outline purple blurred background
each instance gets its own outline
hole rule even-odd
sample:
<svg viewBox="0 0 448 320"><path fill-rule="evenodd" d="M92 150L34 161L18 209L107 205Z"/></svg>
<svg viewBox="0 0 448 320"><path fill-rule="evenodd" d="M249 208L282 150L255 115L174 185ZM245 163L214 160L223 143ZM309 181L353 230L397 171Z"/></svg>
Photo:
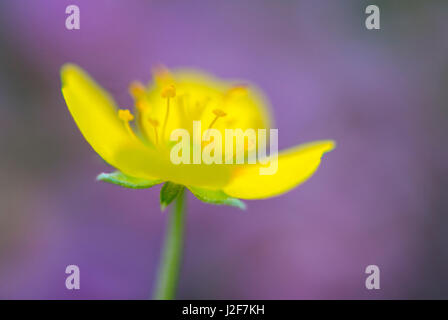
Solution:
<svg viewBox="0 0 448 320"><path fill-rule="evenodd" d="M159 188L135 191L94 181L97 173L111 171L81 136L66 107L60 91L59 69L64 62L76 62L112 93L122 107L132 105L126 86L133 80L149 81L151 67L162 62L169 67L196 67L223 77L246 79L260 86L271 101L281 149L308 141L331 138L339 142L336 150L326 156L316 175L307 183L283 196L268 200L247 202L248 211L206 205L190 196L188 202L186 245L178 298L289 299L448 298L448 195L447 109L448 51L447 1L374 1L381 9L381 31L368 31L364 26L366 1L169 1L153 1L7 0L0 3L0 299L147 299L153 288L167 216L158 208ZM81 12L81 30L68 31L65 27L65 7L77 3ZM65 289L65 266L76 263L81 269L81 290ZM381 290L365 290L365 268L374 263L381 269Z"/></svg>

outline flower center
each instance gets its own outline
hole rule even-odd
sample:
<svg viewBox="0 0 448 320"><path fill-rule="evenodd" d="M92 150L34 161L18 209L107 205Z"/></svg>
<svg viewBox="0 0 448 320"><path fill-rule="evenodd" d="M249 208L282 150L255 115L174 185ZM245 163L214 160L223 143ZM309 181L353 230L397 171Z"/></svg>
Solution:
<svg viewBox="0 0 448 320"><path fill-rule="evenodd" d="M193 121L209 118L210 124L204 123L205 138L208 139L210 132L209 130L215 127L220 118L226 117L225 125L232 127L238 119L234 117L229 117L226 111L226 107L234 101L248 92L247 85L243 84L234 85L221 93L217 94L213 91L208 95L205 91L198 95L194 86L191 92L189 90L185 91L180 90L185 87L176 88L177 84L173 80L168 72L157 71L155 77L156 81L162 86L159 92L159 98L153 95L145 85L137 81L132 82L129 86L129 92L134 101L136 116L132 115L129 110L120 110L119 115L129 133L134 137L137 137L128 123L136 118L137 126L145 138L155 146L160 146L168 143L167 138L169 128L174 127L174 123L190 131ZM208 111L212 113L214 117L207 116Z"/></svg>

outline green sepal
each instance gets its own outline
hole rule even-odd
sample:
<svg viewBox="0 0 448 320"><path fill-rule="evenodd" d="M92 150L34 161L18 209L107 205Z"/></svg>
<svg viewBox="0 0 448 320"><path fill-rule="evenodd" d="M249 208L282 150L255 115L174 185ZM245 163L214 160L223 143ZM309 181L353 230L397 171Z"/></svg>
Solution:
<svg viewBox="0 0 448 320"><path fill-rule="evenodd" d="M113 184L119 185L126 188L141 189L145 188L149 188L162 182L161 180L150 180L133 177L126 175L119 171L111 173L102 173L97 176L96 181L102 181L107 182Z"/></svg>
<svg viewBox="0 0 448 320"><path fill-rule="evenodd" d="M195 187L188 186L188 189L192 192L195 197L204 202L217 205L225 205L237 207L243 210L247 209L245 203L240 200L236 198L231 197L226 194L221 190L214 190L206 189Z"/></svg>
<svg viewBox="0 0 448 320"><path fill-rule="evenodd" d="M162 186L160 194L160 200L161 210L164 211L164 210L179 194L183 189L185 187L182 185L176 184L171 182L167 182Z"/></svg>

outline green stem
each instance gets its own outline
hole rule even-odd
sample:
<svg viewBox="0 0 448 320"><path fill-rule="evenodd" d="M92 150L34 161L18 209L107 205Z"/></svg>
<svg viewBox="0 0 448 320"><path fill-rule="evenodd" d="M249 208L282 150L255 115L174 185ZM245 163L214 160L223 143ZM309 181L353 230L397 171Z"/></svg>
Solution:
<svg viewBox="0 0 448 320"><path fill-rule="evenodd" d="M184 190L182 189L179 193L175 201L168 223L161 263L160 263L155 293L154 298L158 300L170 300L175 298L180 267L183 244L184 222L184 208L185 204L184 197Z"/></svg>

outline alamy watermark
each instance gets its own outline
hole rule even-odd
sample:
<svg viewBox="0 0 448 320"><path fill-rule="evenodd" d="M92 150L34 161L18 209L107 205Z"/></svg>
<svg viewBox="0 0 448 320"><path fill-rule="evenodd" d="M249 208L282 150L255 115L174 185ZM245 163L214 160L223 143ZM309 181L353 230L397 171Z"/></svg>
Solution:
<svg viewBox="0 0 448 320"><path fill-rule="evenodd" d="M370 5L366 7L365 12L368 15L365 21L365 25L368 30L379 30L380 28L380 10L378 6L376 5Z"/></svg>
<svg viewBox="0 0 448 320"><path fill-rule="evenodd" d="M267 144L267 129L230 129L225 129L223 138L221 131L216 129L207 129L202 133L201 121L193 121L193 135L192 140L188 130L179 128L172 131L170 137L170 141L178 143L171 148L170 159L173 164L242 164L246 163L251 164L261 164L259 171L260 175L272 175L276 173L278 169L278 129L269 129L269 155L266 154Z"/></svg>
<svg viewBox="0 0 448 320"><path fill-rule="evenodd" d="M80 10L78 6L76 5L70 5L66 7L66 9L65 13L69 15L66 19L65 21L65 25L67 30L79 30L80 28Z"/></svg>
<svg viewBox="0 0 448 320"><path fill-rule="evenodd" d="M80 288L80 270L78 266L76 265L68 265L65 270L65 274L69 274L66 279L65 284L66 288L69 290L79 290Z"/></svg>
<svg viewBox="0 0 448 320"><path fill-rule="evenodd" d="M380 289L380 270L378 266L376 265L368 265L365 270L365 273L370 275L366 278L365 283L365 285L366 289L370 290L375 289Z"/></svg>

